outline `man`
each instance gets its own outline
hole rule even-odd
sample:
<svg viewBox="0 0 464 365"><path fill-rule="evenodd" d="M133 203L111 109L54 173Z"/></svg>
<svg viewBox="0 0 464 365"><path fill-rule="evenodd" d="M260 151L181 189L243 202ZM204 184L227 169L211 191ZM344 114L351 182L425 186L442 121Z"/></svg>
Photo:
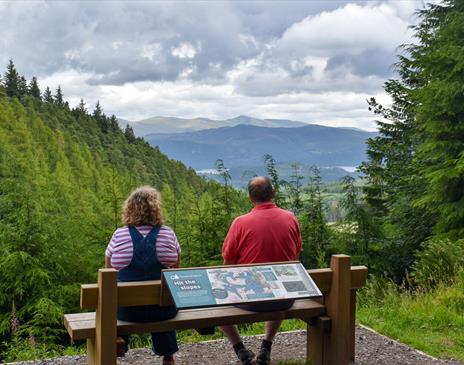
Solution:
<svg viewBox="0 0 464 365"><path fill-rule="evenodd" d="M249 198L255 207L249 213L238 217L234 220L225 239L222 252L225 265L279 262L297 260L300 254L302 245L301 236L297 220L293 213L279 208L273 202L275 195L271 180L267 177L260 176L251 179L248 185ZM266 322L265 329L265 336L255 362L254 353L245 348L236 326L225 326L221 328L232 344L239 360L245 365L259 364L258 365L270 364L270 358L272 342L281 324L282 320ZM249 305L240 305L244 309L256 311L268 311L288 309L294 302L287 300Z"/></svg>

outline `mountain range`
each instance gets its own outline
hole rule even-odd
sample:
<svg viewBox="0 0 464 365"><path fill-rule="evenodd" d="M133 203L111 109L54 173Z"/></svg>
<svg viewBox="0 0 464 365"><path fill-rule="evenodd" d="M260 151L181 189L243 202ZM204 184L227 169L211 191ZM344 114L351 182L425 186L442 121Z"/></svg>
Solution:
<svg viewBox="0 0 464 365"><path fill-rule="evenodd" d="M241 124L231 127L223 127L183 133L154 133L145 135L144 139L153 146L159 146L160 150L172 158L177 159L198 170L213 168L216 159L222 159L228 168L263 166L263 158L264 154L271 154L278 163L297 162L305 165L330 166L356 166L365 159L365 142L367 138L374 137L377 133L348 128L336 128L310 124L288 128L276 127L271 128L246 124Z"/></svg>
<svg viewBox="0 0 464 365"><path fill-rule="evenodd" d="M201 117L191 119L171 117L164 117L158 116L138 121L133 122L119 118L119 124L124 127L128 124L133 128L136 136L142 137L149 134L157 133L180 133L196 131L224 127L232 127L240 124L244 124L265 127L300 127L307 124L302 122L288 120L274 119L260 119L242 115L237 117L223 120L215 120Z"/></svg>

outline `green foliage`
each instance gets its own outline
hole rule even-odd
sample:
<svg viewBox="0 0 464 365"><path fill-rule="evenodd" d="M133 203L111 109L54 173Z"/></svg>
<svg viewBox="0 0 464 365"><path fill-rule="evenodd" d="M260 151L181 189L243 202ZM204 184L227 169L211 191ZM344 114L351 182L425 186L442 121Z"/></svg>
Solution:
<svg viewBox="0 0 464 365"><path fill-rule="evenodd" d="M3 83L5 87L6 94L10 97L15 97L19 98L22 96L21 91L21 78L18 73L14 65L13 60L10 59L8 66L3 78Z"/></svg>
<svg viewBox="0 0 464 365"><path fill-rule="evenodd" d="M308 198L303 203L303 208L300 214L299 218L301 225L302 236L304 241L303 244L302 263L308 268L324 267L326 263L327 246L329 242L329 231L327 227L321 192L321 179L318 167L313 166L310 171L309 183L307 187L308 193Z"/></svg>
<svg viewBox="0 0 464 365"><path fill-rule="evenodd" d="M425 290L430 290L441 284L446 285L452 284L461 270L464 270L464 240L452 241L446 238L442 238L436 237L426 242L422 250L417 253L417 261L414 265L413 279L416 285Z"/></svg>
<svg viewBox="0 0 464 365"><path fill-rule="evenodd" d="M464 175L463 165L464 148L462 144L464 133L464 90L462 86L464 78L464 33L464 9L460 1L449 0L437 5L427 5L424 10L419 11L420 23L414 27L418 43L403 46L404 51L396 65L400 78L386 82L385 89L393 101L391 108L384 108L372 98L368 101L370 109L382 119L378 121L380 135L368 141L368 160L361 165L360 170L365 174L367 183L364 190L374 222L383 228L377 237L380 243L381 252L388 254L384 263L391 262L387 274L401 283L414 261L415 254L425 240L436 234L453 239L461 238L464 231Z"/></svg>
<svg viewBox="0 0 464 365"><path fill-rule="evenodd" d="M432 291L428 291L421 288L414 292L398 287L393 283L371 278L369 285L358 292L358 299L357 317L360 322L369 326L383 334L437 357L464 360L464 319L462 315L464 308L464 274L462 270L451 286L440 285Z"/></svg>
<svg viewBox="0 0 464 365"><path fill-rule="evenodd" d="M79 311L79 287L82 283L95 281L97 270L103 263L104 251L114 229L120 225L120 213L123 201L131 190L140 185L149 184L165 191L165 219L175 228L182 246L185 265L217 264L221 262L221 246L232 218L249 208L245 195L227 186L205 181L179 162L170 160L156 148L152 148L144 140L119 130L115 116L107 117L98 105L94 117L88 114L83 101L74 109L70 110L59 88L54 99L47 87L43 103L37 96L22 95L19 99L0 94L0 217L0 352L8 359L20 358L25 359L62 352L69 339L62 325L63 313ZM19 323L13 332L10 325L13 316ZM34 346L27 344L32 335Z"/></svg>
<svg viewBox="0 0 464 365"><path fill-rule="evenodd" d="M28 91L28 95L38 99L41 99L41 92L38 85L37 78L35 77L34 76L29 84Z"/></svg>
<svg viewBox="0 0 464 365"><path fill-rule="evenodd" d="M295 162L291 164L292 173L290 177L290 181L286 185L288 193L288 201L289 201L288 205L290 209L297 215L300 213L303 207L303 182L304 176L302 175L301 166L300 164Z"/></svg>
<svg viewBox="0 0 464 365"><path fill-rule="evenodd" d="M285 196L282 191L281 186L282 183L277 170L276 166L276 162L272 155L266 154L264 157L264 162L266 170L268 175L271 179L275 192L275 197L274 201L277 206L281 208L285 209L286 205L286 201Z"/></svg>

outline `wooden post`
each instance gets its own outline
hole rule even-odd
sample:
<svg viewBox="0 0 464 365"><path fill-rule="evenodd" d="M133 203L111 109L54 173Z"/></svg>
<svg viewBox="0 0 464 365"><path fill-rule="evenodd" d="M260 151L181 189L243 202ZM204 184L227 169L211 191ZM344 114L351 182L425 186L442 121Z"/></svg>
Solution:
<svg viewBox="0 0 464 365"><path fill-rule="evenodd" d="M356 314L356 289L352 289L350 293L350 361L354 363L355 357L355 342Z"/></svg>
<svg viewBox="0 0 464 365"><path fill-rule="evenodd" d="M116 365L116 351L117 317L117 271L114 269L100 269L98 273L98 303L96 311L95 355L95 365Z"/></svg>
<svg viewBox="0 0 464 365"><path fill-rule="evenodd" d="M95 357L95 338L88 338L87 341L87 365L95 365L96 362Z"/></svg>
<svg viewBox="0 0 464 365"><path fill-rule="evenodd" d="M333 271L331 286L326 299L327 314L332 321L332 329L330 337L328 341L328 359L327 363L333 365L348 365L351 358L351 347L352 339L350 313L351 315L351 284L350 257L346 255L333 255L331 259L331 268Z"/></svg>

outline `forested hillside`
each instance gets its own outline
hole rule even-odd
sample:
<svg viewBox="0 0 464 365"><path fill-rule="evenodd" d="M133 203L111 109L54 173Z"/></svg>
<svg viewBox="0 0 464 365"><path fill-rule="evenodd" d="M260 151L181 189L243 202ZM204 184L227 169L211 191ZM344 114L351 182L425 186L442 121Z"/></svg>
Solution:
<svg viewBox="0 0 464 365"><path fill-rule="evenodd" d="M15 358L14 352L22 351L33 342L36 349L41 347L50 352L61 343L69 342L62 326L63 313L78 310L80 283L95 282L97 268L103 265L104 250L115 228L120 225L120 212L122 203L133 187L149 184L163 191L165 215L168 224L175 229L182 243L184 264L207 264L220 258L220 245L233 216L248 208L243 194L216 183L205 181L178 161L171 160L140 138L135 137L130 127L123 131L119 128L115 116L107 117L98 103L92 113L87 111L84 101L74 108L69 107L60 88L52 95L48 87L42 95L35 78L27 85L10 61L0 90L0 340L3 357Z"/></svg>

